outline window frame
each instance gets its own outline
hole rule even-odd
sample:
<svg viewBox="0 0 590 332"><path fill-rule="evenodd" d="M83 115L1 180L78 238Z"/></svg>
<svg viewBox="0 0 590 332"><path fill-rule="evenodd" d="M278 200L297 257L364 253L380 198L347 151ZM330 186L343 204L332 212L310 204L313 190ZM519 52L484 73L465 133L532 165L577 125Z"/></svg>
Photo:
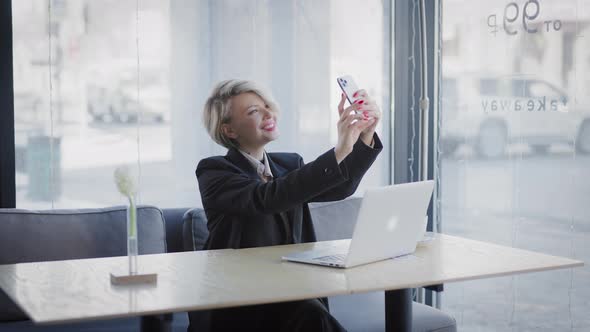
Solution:
<svg viewBox="0 0 590 332"><path fill-rule="evenodd" d="M14 116L14 91L13 68L12 14L12 1L0 1L0 82L3 82L0 92L0 208L16 208L15 160L15 139Z"/></svg>

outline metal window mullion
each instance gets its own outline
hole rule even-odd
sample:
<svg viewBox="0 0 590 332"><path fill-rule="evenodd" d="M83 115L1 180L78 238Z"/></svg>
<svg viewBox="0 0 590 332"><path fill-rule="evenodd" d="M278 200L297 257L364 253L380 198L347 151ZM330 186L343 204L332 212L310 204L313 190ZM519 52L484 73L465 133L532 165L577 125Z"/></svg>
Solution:
<svg viewBox="0 0 590 332"><path fill-rule="evenodd" d="M2 84L0 87L0 208L16 208L15 160L15 137L14 114L14 92L13 69L12 12L12 0L0 1L0 81Z"/></svg>

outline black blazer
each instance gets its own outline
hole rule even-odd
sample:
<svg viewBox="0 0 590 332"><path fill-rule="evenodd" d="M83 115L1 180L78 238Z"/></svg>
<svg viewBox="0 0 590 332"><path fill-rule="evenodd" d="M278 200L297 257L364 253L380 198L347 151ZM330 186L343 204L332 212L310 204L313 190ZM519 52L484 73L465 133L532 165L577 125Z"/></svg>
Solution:
<svg viewBox="0 0 590 332"><path fill-rule="evenodd" d="M332 201L344 199L354 193L364 175L384 147L376 134L373 149L358 139L352 151L338 166L333 149L321 155L315 161L305 164L301 156L294 153L266 153L274 178L265 184L247 159L236 149L230 149L226 156L216 156L203 159L199 162L196 171L202 202L208 221L209 236L204 249L243 248L317 241L308 205L309 202Z"/></svg>

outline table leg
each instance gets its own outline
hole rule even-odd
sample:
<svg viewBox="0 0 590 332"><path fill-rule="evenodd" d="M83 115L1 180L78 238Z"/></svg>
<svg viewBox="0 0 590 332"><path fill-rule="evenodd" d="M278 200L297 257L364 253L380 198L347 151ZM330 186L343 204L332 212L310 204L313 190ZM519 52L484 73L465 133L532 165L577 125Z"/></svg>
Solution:
<svg viewBox="0 0 590 332"><path fill-rule="evenodd" d="M171 324L173 316L172 314L164 314L162 315L142 316L140 323L140 332L172 332Z"/></svg>
<svg viewBox="0 0 590 332"><path fill-rule="evenodd" d="M400 289L402 290L385 291L385 330L388 332L412 332L412 289Z"/></svg>

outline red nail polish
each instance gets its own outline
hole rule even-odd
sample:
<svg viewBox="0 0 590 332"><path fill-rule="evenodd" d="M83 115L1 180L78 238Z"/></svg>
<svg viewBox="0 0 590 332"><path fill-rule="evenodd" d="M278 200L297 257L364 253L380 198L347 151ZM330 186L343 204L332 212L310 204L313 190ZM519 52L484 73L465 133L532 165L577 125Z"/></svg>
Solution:
<svg viewBox="0 0 590 332"><path fill-rule="evenodd" d="M363 104L364 102L364 100L360 100L359 103L359 104Z"/></svg>
<svg viewBox="0 0 590 332"><path fill-rule="evenodd" d="M358 92L355 92L353 95L353 97L356 97L358 94Z"/></svg>
<svg viewBox="0 0 590 332"><path fill-rule="evenodd" d="M363 114L364 116L368 116L368 111L364 111Z"/></svg>

